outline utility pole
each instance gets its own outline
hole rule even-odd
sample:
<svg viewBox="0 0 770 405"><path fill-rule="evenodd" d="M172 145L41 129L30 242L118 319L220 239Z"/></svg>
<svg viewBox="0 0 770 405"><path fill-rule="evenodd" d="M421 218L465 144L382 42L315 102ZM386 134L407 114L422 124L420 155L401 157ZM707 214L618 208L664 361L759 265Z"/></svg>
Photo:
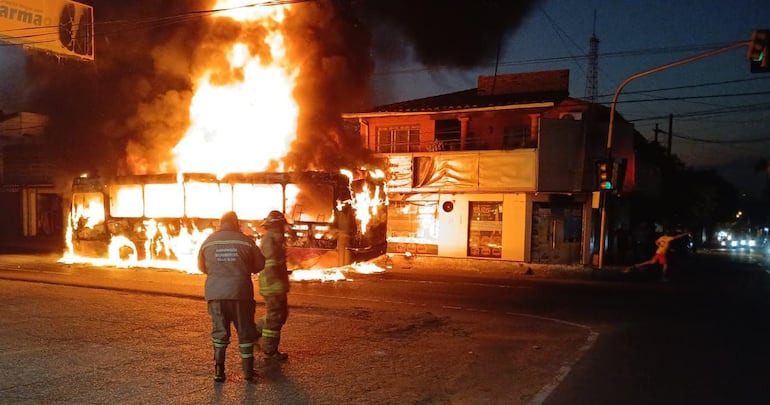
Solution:
<svg viewBox="0 0 770 405"><path fill-rule="evenodd" d="M659 124L657 123L655 124L654 135L654 141L657 145L659 142L659 136L657 136L661 133L665 133L666 132L660 129L659 128Z"/></svg>
<svg viewBox="0 0 770 405"><path fill-rule="evenodd" d="M664 65L640 72L630 76L620 83L615 92L611 104L607 140L606 155L608 163L612 161L612 139L617 100L622 89L630 82L638 78L670 68L720 54L730 50L749 46L750 41L743 41L708 51ZM606 233L606 222L607 200L609 196L608 191L603 191L601 201L601 214L599 247L598 268L602 269L604 260Z"/></svg>
<svg viewBox="0 0 770 405"><path fill-rule="evenodd" d="M598 99L598 54L599 40L596 35L596 9L594 12L594 18L593 33L589 41L588 68L586 74L585 97L590 103L595 104Z"/></svg>
<svg viewBox="0 0 770 405"><path fill-rule="evenodd" d="M673 132L672 128L673 124L673 114L669 114L668 137L667 148L667 152L668 156L671 156L672 150L672 136Z"/></svg>

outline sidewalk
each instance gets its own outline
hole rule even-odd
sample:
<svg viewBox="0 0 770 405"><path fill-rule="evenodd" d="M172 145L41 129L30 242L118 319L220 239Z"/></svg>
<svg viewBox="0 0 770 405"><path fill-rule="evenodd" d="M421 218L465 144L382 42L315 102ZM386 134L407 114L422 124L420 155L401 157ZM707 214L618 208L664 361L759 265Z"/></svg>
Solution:
<svg viewBox="0 0 770 405"><path fill-rule="evenodd" d="M431 256L415 256L409 257L399 254L380 257L372 262L383 268L388 272L408 274L439 274L447 276L460 276L490 278L513 279L529 278L534 279L570 279L606 281L617 280L625 278L623 272L626 266L606 266L601 270L590 266L578 265L532 263L505 261L490 259L460 258L454 258Z"/></svg>
<svg viewBox="0 0 770 405"><path fill-rule="evenodd" d="M419 274L439 274L447 276L462 276L492 278L516 278L523 277L535 279L566 279L599 280L609 281L628 278L622 272L625 266L619 266L609 265L600 270L592 266L580 265L532 263L507 261L492 259L470 258L457 258L433 256L406 256L402 254L388 254L371 261L390 273ZM60 237L40 236L40 237L0 238L0 254L50 254L57 255L64 252L65 246Z"/></svg>

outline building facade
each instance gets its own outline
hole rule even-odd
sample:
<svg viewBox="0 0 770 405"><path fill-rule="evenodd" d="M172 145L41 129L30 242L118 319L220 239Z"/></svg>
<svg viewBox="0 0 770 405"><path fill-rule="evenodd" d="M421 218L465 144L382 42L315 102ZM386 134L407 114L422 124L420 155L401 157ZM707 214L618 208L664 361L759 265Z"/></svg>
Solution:
<svg viewBox="0 0 770 405"><path fill-rule="evenodd" d="M43 147L43 136L47 118L43 115L27 112L4 114L0 111L0 208L3 212L0 229L0 248L9 249L45 239L45 246L57 246L63 243L63 223L62 195L65 190L55 184L56 168L47 148Z"/></svg>
<svg viewBox="0 0 770 405"><path fill-rule="evenodd" d="M459 92L381 106L369 111L344 114L345 120L356 122L361 142L382 160L387 169L389 205L388 214L388 251L451 257L489 258L535 263L586 264L595 263L599 230L595 163L607 157L607 137L608 109L568 97L569 70L552 71L479 77L477 88ZM624 184L626 191L634 188L633 128L625 122L616 121L613 137L612 157L625 158L628 164Z"/></svg>

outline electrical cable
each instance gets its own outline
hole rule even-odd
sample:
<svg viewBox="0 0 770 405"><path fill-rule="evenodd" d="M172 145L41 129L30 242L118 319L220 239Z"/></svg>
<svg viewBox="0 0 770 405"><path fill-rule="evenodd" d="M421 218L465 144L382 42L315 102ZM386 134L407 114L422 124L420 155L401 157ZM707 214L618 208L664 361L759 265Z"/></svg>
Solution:
<svg viewBox="0 0 770 405"><path fill-rule="evenodd" d="M102 36L153 29L189 22L209 15L254 7L268 7L294 4L317 1L318 0L272 0L259 3L252 3L244 5L218 9L195 10L162 17L154 17L132 20L113 20L94 23L95 36ZM0 31L0 35L10 38L9 42L0 43L0 46L27 46L58 41L58 38L51 40L41 40L35 41L34 38L46 38L52 36L58 36L60 25L51 25L50 26L18 28ZM116 26L120 27L114 31L100 32L96 33L96 27ZM13 36L8 34L15 32L25 32L36 32L29 35ZM22 40L17 42L12 41L18 39ZM80 24L73 24L77 28ZM42 32L36 31L45 30Z"/></svg>

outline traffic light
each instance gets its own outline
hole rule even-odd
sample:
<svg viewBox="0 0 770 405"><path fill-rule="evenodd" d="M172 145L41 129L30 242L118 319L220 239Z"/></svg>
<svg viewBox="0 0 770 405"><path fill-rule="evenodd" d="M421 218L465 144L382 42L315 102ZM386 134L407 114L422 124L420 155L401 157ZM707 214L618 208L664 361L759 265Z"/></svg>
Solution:
<svg viewBox="0 0 770 405"><path fill-rule="evenodd" d="M750 69L752 73L770 73L770 65L768 51L768 40L770 36L770 30L766 29L754 30L748 45L747 54L747 58L750 62Z"/></svg>
<svg viewBox="0 0 770 405"><path fill-rule="evenodd" d="M611 180L611 176L612 166L608 160L601 160L596 162L596 171L597 187L601 190L609 190L613 189L613 185Z"/></svg>
<svg viewBox="0 0 770 405"><path fill-rule="evenodd" d="M611 179L611 183L614 189L621 191L622 189L626 171L627 163L627 158L620 158L616 159L612 162Z"/></svg>

